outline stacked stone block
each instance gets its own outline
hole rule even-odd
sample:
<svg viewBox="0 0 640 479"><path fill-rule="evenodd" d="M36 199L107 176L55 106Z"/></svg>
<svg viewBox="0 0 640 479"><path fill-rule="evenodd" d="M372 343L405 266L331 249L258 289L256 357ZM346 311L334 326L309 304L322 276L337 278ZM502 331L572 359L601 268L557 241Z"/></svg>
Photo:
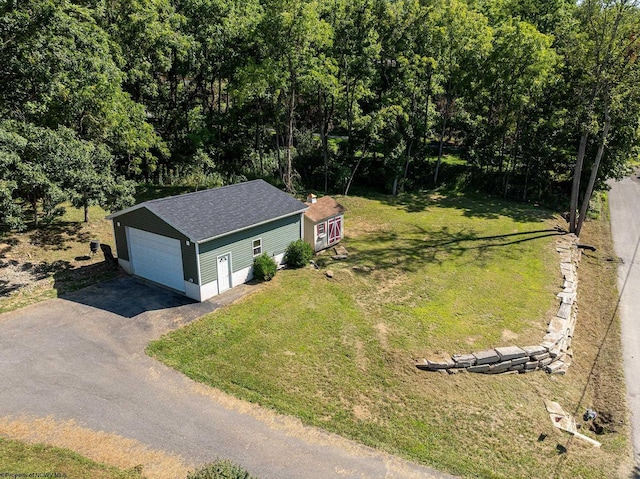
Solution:
<svg viewBox="0 0 640 479"><path fill-rule="evenodd" d="M572 356L571 341L577 318L577 306L576 302L578 278L577 270L581 252L577 247L577 236L568 234L559 239L556 250L560 256L560 267L563 278L562 289L557 295L560 300L558 311L547 327L547 332L539 345L521 347L513 346L500 347L468 354L454 354L451 359L437 360L424 359L416 363L416 367L421 370L445 372L451 374L463 372L471 372L487 374L509 374L518 373L523 374L538 370L543 370L551 374L565 374Z"/></svg>

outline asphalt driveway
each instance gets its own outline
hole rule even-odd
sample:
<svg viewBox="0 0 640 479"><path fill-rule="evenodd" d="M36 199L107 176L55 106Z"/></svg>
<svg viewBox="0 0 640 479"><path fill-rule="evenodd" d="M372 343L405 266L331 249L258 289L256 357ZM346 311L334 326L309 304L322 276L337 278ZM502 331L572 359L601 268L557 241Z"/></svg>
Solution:
<svg viewBox="0 0 640 479"><path fill-rule="evenodd" d="M241 402L221 402L203 386L147 356L143 350L150 340L191 321L242 295L251 287L246 285L235 288L209 302L193 303L189 299L127 277L121 277L59 298L0 315L0 366L2 381L0 400L0 416L52 416L59 420L73 419L81 426L134 439L153 448L182 456L188 463L202 464L220 457L231 459L263 479L306 478L438 478L451 477L374 450L314 428L300 426L293 428L291 422L272 413L256 414L256 407L242 406Z"/></svg>
<svg viewBox="0 0 640 479"><path fill-rule="evenodd" d="M631 424L636 470L636 477L640 477L640 381L637 380L640 367L640 289L640 211L637 207L640 203L640 169L632 177L610 184L609 200L613 241L616 253L621 260L618 271L619 310L621 322L624 367L627 390L627 399L631 413Z"/></svg>

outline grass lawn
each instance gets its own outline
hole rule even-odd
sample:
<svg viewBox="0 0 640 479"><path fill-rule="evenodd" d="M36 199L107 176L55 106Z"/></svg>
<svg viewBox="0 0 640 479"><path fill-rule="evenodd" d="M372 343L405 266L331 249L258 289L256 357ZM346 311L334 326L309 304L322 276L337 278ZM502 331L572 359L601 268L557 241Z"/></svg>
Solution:
<svg viewBox="0 0 640 479"><path fill-rule="evenodd" d="M92 256L90 253L89 242L94 239L111 246L115 256L115 246L111 221L104 219L108 212L97 206L91 206L89 213L90 223L84 223L83 211L64 203L65 214L49 224L41 224L38 228L19 233L0 233L0 313L16 309L40 301L56 297L77 289L114 277L116 273L106 268L104 264L104 257L101 251ZM160 197L181 194L192 190L186 187L164 187L148 185L138 185L135 202L141 202Z"/></svg>
<svg viewBox="0 0 640 479"><path fill-rule="evenodd" d="M83 223L83 211L67 205L65 214L52 223L21 233L7 233L0 236L0 264L2 275L0 282L0 313L19 308L35 302L59 296L66 293L112 277L116 274L105 267L102 251L91 256L89 244L92 239L114 246L111 222L104 219L107 212L98 207L90 207L90 223Z"/></svg>
<svg viewBox="0 0 640 479"><path fill-rule="evenodd" d="M111 479L127 479L142 478L141 474L134 469L130 470L123 470L97 463L68 450L38 444L31 445L18 441L0 438L0 472L12 475L8 477L27 477L31 474L36 477L98 478Z"/></svg>
<svg viewBox="0 0 640 479"><path fill-rule="evenodd" d="M316 257L321 269L284 270L252 296L153 342L147 352L198 381L364 443L452 473L469 477L616 477L628 464L628 432L624 423L623 389L614 326L599 361L607 361L602 374L590 375L600 339L614 317L609 309L615 302L615 267L598 257L584 261L580 272L583 283L600 290L599 303L592 307L585 330L580 321L574 345L576 357L566 377L539 374L495 376L467 374L451 376L417 371L412 360L429 354L470 352L492 346L536 344L544 334L547 320L557 306L555 295L560 286L559 262L555 247L557 221L548 211L498 200L427 194L399 198L338 198L347 209L345 245L350 253L348 261L331 261L329 254ZM586 407L606 408L615 419L618 433L601 436L601 450L573 441L552 426L542 403L548 397L580 416ZM606 223L590 222L583 236L606 252L610 244ZM581 312L593 305L581 293ZM333 280L324 276L327 269L333 270ZM560 455L558 446L567 447L567 453Z"/></svg>

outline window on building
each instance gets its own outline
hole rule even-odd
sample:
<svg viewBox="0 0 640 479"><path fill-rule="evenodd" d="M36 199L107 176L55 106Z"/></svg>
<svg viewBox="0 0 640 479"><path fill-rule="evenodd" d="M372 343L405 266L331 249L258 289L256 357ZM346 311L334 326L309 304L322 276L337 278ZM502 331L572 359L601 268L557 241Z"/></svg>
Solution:
<svg viewBox="0 0 640 479"><path fill-rule="evenodd" d="M320 236L325 234L325 223L323 222L324 223L319 223L317 226L317 235Z"/></svg>
<svg viewBox="0 0 640 479"><path fill-rule="evenodd" d="M262 241L261 238L257 239L253 240L252 244L253 252L253 257L258 256L263 253L262 252Z"/></svg>

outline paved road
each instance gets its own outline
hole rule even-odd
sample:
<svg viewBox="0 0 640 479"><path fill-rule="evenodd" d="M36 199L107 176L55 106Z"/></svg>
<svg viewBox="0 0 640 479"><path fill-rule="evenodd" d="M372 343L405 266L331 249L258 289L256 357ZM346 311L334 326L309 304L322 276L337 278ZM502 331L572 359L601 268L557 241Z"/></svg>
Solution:
<svg viewBox="0 0 640 479"><path fill-rule="evenodd" d="M612 232L615 252L622 260L618 270L618 284L620 295L619 309L621 320L624 367L627 388L628 402L632 415L632 437L636 467L640 467L640 382L637 375L640 370L640 240L640 178L638 173L632 177L613 184L609 196Z"/></svg>
<svg viewBox="0 0 640 479"><path fill-rule="evenodd" d="M301 426L298 421L276 415L240 401L220 401L220 395L145 355L144 348L149 341L218 307L216 302L197 303L126 277L74 292L63 299L51 300L0 316L0 367L2 382L0 398L0 416L18 416L22 414L40 417L51 415L58 420L74 419L81 426L134 439L153 448L182 456L188 463L201 464L223 457L240 464L263 479L394 478L440 478L451 477L374 450L317 429ZM228 302L242 293L247 285L226 292L220 302Z"/></svg>

